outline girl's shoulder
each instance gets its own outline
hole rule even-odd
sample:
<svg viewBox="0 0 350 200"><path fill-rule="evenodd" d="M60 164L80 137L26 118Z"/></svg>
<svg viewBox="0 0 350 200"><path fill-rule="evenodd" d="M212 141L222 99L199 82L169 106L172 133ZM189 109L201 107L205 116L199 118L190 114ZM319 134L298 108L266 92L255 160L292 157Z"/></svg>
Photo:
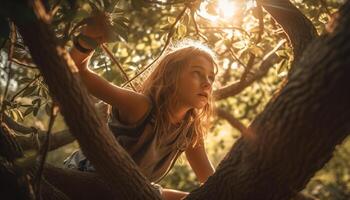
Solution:
<svg viewBox="0 0 350 200"><path fill-rule="evenodd" d="M154 120L154 111L153 113L154 107L153 102L148 96L147 99L148 104L147 109L143 116L135 123L129 124L131 123L126 123L121 119L118 107L112 106L112 110L110 118L109 123L108 123L113 132L113 130L124 132L141 132L148 123L152 123Z"/></svg>

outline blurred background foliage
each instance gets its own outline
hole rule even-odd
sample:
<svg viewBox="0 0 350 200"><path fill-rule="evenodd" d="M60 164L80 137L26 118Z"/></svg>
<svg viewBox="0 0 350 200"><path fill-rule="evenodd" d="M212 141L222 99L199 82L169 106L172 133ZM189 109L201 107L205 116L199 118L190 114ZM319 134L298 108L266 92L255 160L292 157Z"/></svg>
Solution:
<svg viewBox="0 0 350 200"><path fill-rule="evenodd" d="M158 57L166 46L179 40L188 38L201 41L214 50L218 57L219 71L215 85L215 89L237 82L244 76L254 76L265 57L271 50L279 56L279 61L272 66L264 77L256 81L238 94L216 101L216 106L228 113L245 126L249 125L256 115L261 112L266 104L280 86L283 79L287 76L293 57L291 49L281 28L266 11L260 9L256 1L250 0L213 0L209 1L159 0L98 0L94 1L72 0L48 0L45 6L52 16L52 27L61 45L71 48L73 37L77 35L82 25L93 15L97 12L107 12L111 22L111 29L110 40L105 49L98 48L91 61L90 68L108 80L123 87L126 82L144 70L152 61ZM29 127L34 127L40 129L47 129L49 112L52 105L52 100L39 72L31 60L29 53L18 34L12 59L11 70L8 70L9 62L9 37L10 29L6 20L1 20L0 46L1 52L0 56L1 94L4 94L9 79L9 85L6 97L2 96L2 105L6 114L16 121ZM335 152L333 159L321 170L315 175L306 188L305 192L321 199L350 199L350 179L349 166L350 142L348 138ZM240 131L222 118L215 116L212 120L213 125L207 135L206 147L211 161L216 167L240 135ZM293 2L313 23L320 35L325 34L325 26L330 19L331 14L335 12L344 1L338 0L294 0ZM199 186L193 173L187 163L186 158L182 156L168 175L160 184L164 187L190 191ZM74 142L49 153L48 162L61 166L64 158L78 148L78 144ZM60 115L55 123L53 132L67 129L63 119ZM131 82L136 90L147 74L147 70ZM124 86L133 89L129 83Z"/></svg>

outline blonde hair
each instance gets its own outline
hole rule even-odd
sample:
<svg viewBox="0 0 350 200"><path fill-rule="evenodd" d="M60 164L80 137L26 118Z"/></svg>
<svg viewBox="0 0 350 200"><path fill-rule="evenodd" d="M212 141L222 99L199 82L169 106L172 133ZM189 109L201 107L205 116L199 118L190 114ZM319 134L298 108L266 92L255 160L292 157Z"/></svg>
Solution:
<svg viewBox="0 0 350 200"><path fill-rule="evenodd" d="M153 100L155 115L155 130L158 137L162 137L164 134L168 133L171 128L170 118L171 116L171 106L173 106L177 100L179 76L188 63L190 59L196 56L202 56L212 63L216 75L217 71L216 57L212 50L206 46L198 42L190 40L185 40L168 48L164 55L154 65L151 73L142 85L141 92ZM208 102L202 109L197 109L193 108L189 110L181 124L175 131L187 132L186 130L192 131L191 139L184 135L186 144L179 144L181 145L185 145L186 148L188 144L196 145L198 141L204 137L209 127L208 121L213 111L212 104L213 106L213 99L212 95L209 95Z"/></svg>

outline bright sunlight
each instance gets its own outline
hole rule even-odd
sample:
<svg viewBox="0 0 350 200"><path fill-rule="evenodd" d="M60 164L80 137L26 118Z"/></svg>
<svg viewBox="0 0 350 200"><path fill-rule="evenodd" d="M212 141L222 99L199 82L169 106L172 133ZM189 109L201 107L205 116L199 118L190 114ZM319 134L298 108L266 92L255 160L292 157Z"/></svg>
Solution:
<svg viewBox="0 0 350 200"><path fill-rule="evenodd" d="M218 14L222 17L226 19L228 19L233 17L237 8L237 7L233 0L219 0L218 3Z"/></svg>
<svg viewBox="0 0 350 200"><path fill-rule="evenodd" d="M234 0L218 0L215 8L209 8L209 1L204 1L206 2L201 3L199 11L200 15L209 20L215 23L216 23L219 21L230 21L231 19L235 14L238 8L237 3L234 2ZM215 10L215 14L207 11L210 10Z"/></svg>

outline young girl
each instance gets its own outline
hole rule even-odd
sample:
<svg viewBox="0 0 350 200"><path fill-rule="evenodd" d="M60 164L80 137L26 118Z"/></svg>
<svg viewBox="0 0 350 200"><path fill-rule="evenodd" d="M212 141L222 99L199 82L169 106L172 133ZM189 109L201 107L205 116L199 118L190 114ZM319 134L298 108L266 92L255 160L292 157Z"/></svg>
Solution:
<svg viewBox="0 0 350 200"><path fill-rule="evenodd" d="M91 93L98 98L113 106L112 116L108 124L118 141L130 155L143 173L151 182L158 182L165 176L181 153L185 152L187 158L200 183L205 182L209 176L214 173L214 169L207 157L204 146L203 137L206 131L206 123L211 113L212 99L212 86L217 69L213 53L206 47L197 43L190 43L179 45L168 50L162 58L153 66L153 70L144 83L140 91L136 92L113 85L87 68L94 49L80 36L75 39L71 55L77 66L82 79ZM79 150L65 162L66 166L84 171L94 171L93 167ZM104 41L105 36L100 29L93 25L89 25L81 32L84 38L88 37L100 44ZM168 189L160 189L163 199L180 199L188 194L185 192Z"/></svg>

